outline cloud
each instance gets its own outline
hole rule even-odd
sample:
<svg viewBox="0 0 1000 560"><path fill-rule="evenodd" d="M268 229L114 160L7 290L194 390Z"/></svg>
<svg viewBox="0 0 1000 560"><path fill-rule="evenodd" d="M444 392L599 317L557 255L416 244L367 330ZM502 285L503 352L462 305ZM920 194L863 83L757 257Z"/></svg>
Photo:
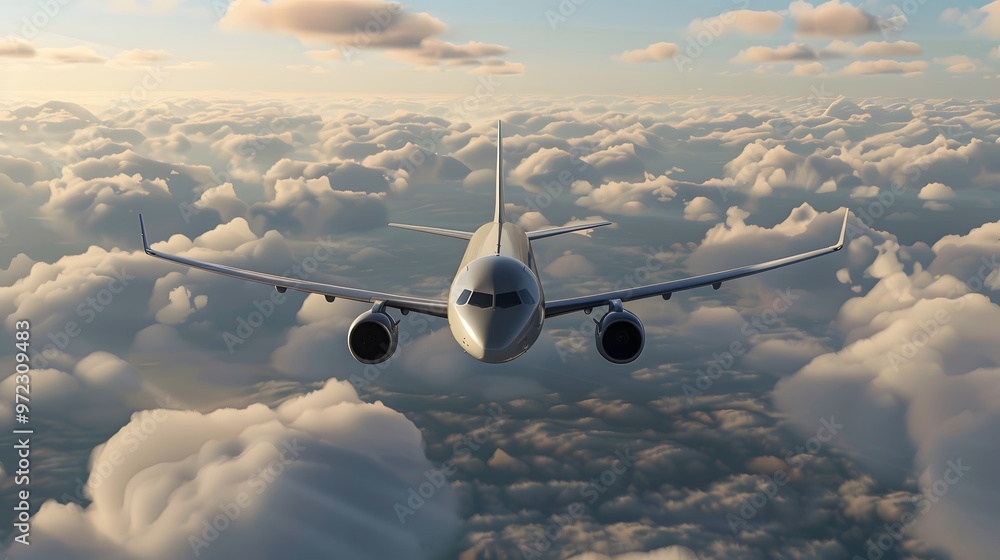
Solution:
<svg viewBox="0 0 1000 560"><path fill-rule="evenodd" d="M870 41L859 45L849 41L835 40L822 50L843 56L859 58L875 58L899 56L919 56L923 53L923 49L919 44L908 41L897 41L893 42L883 41Z"/></svg>
<svg viewBox="0 0 1000 560"><path fill-rule="evenodd" d="M933 62L946 66L945 71L951 73L955 73L959 74L968 73L981 72L987 70L981 66L980 61L965 55L954 55L952 56L935 58Z"/></svg>
<svg viewBox="0 0 1000 560"><path fill-rule="evenodd" d="M106 0L109 9L116 12L131 13L137 13L147 11L160 14L165 14L173 12L185 0Z"/></svg>
<svg viewBox="0 0 1000 560"><path fill-rule="evenodd" d="M677 194L671 186L675 183L666 175L657 176L647 173L644 180L638 181L611 181L603 184L577 199L575 204L597 210L626 215L639 215L653 208L656 204L671 201Z"/></svg>
<svg viewBox="0 0 1000 560"><path fill-rule="evenodd" d="M824 68L823 64L819 62L808 62L810 63L796 64L793 68L792 73L801 76L812 76L817 75L823 72Z"/></svg>
<svg viewBox="0 0 1000 560"><path fill-rule="evenodd" d="M36 51L31 43L17 36L8 36L0 40L0 57L23 58L35 57Z"/></svg>
<svg viewBox="0 0 1000 560"><path fill-rule="evenodd" d="M927 61L917 61L905 62L893 60L883 59L874 61L855 61L842 69L843 74L861 75L884 74L901 74L907 76L913 76L922 74L928 67Z"/></svg>
<svg viewBox="0 0 1000 560"><path fill-rule="evenodd" d="M706 31L717 37L731 32L747 35L770 35L779 31L784 21L783 15L769 11L733 10L711 18L692 20L688 30L693 36Z"/></svg>
<svg viewBox="0 0 1000 560"><path fill-rule="evenodd" d="M685 203L684 216L685 220L700 221L713 221L718 219L719 215L719 209L712 200L705 197L697 197Z"/></svg>
<svg viewBox="0 0 1000 560"><path fill-rule="evenodd" d="M661 42L650 44L647 48L627 51L623 53L619 56L622 61L629 63L640 63L661 61L671 59L677 55L678 51L678 47L675 43Z"/></svg>
<svg viewBox="0 0 1000 560"><path fill-rule="evenodd" d="M93 452L87 490L92 502L85 507L46 501L32 519L31 549L14 544L6 551L15 558L89 558L128 559L225 558L281 554L316 558L336 549L343 558L434 558L448 553L458 526L450 485L432 486L433 493L401 524L395 504L406 504L410 489L428 482L423 473L433 468L423 454L421 432L401 414L382 405L361 402L349 384L331 381L319 389L270 408L260 404L205 413L177 410L147 410L133 416L130 423Z"/></svg>
<svg viewBox="0 0 1000 560"><path fill-rule="evenodd" d="M931 183L922 188L917 197L922 200L942 200L954 198L956 195L955 191L946 185L939 183Z"/></svg>
<svg viewBox="0 0 1000 560"><path fill-rule="evenodd" d="M171 55L162 49L156 50L133 49L120 52L107 63L112 66L129 67L147 65L151 63L162 62L170 59Z"/></svg>
<svg viewBox="0 0 1000 560"><path fill-rule="evenodd" d="M524 73L525 68L524 64L507 61L497 58L489 58L483 61L481 65L477 66L470 70L470 74L485 75L512 75Z"/></svg>
<svg viewBox="0 0 1000 560"><path fill-rule="evenodd" d="M796 23L796 34L804 36L835 38L855 36L876 33L882 31L898 31L907 25L907 19L901 15L888 19L875 16L860 7L838 0L832 0L816 6L802 0L795 0L789 7L790 12Z"/></svg>
<svg viewBox="0 0 1000 560"><path fill-rule="evenodd" d="M363 50L383 50L389 58L422 67L447 68L477 66L475 74L519 74L524 67L513 63L488 62L493 58L507 53L508 47L473 41L460 46L437 38L448 29L442 21L424 12L416 13L408 11L400 4L381 0L278 0L271 2L248 0L231 5L220 22L221 28L232 30L258 30L289 34L308 45L323 43L335 45L337 49L325 51L315 50L306 51L308 55L319 60L350 60Z"/></svg>
<svg viewBox="0 0 1000 560"><path fill-rule="evenodd" d="M328 42L338 46L358 49L377 47L418 48L423 40L442 33L446 28L444 23L426 13L412 13L404 10L401 5L379 0L332 0L319 2L308 0L278 0L271 2L249 0L230 5L220 24L225 29L255 29L286 33L294 36L307 43ZM362 35L358 35L357 29L362 29Z"/></svg>
<svg viewBox="0 0 1000 560"><path fill-rule="evenodd" d="M290 70L297 72L301 72L313 74L324 74L328 72L326 68L316 65L290 65L286 67Z"/></svg>
<svg viewBox="0 0 1000 560"><path fill-rule="evenodd" d="M791 62L807 60L814 60L824 57L823 53L806 44L798 43L793 43L784 46L775 48L760 46L754 46L742 51L730 61L736 63L771 62Z"/></svg>
<svg viewBox="0 0 1000 560"><path fill-rule="evenodd" d="M326 232L340 232L385 226L388 214L382 195L359 192L332 190L328 176L324 176L317 179L282 179L277 181L275 187L275 197L269 201L255 203L250 206L250 215L262 230L277 229L295 234L307 233L314 236Z"/></svg>
<svg viewBox="0 0 1000 560"><path fill-rule="evenodd" d="M74 46L76 47L56 48L48 48L38 49L37 53L40 59L47 62L67 64L88 63L94 63L107 62L107 58L99 54L90 46Z"/></svg>
<svg viewBox="0 0 1000 560"><path fill-rule="evenodd" d="M451 66L476 65L482 57L494 57L508 53L509 48L498 45L479 42L472 42L462 45L456 45L452 43L432 38L428 38L421 42L418 48L389 50L388 57L420 65L434 65L442 63Z"/></svg>
<svg viewBox="0 0 1000 560"><path fill-rule="evenodd" d="M978 21L975 25L971 27L971 32L976 35L984 36L994 38L1000 37L1000 0L994 0L975 11Z"/></svg>
<svg viewBox="0 0 1000 560"><path fill-rule="evenodd" d="M998 498L996 484L979 466L1000 458L1000 448L982 435L1000 426L983 388L996 385L1000 377L1000 354L980 326L1000 320L1000 308L984 295L995 269L975 261L970 277L956 277L957 269L944 270L944 253L976 247L979 239L998 226L988 223L964 236L952 236L934 246L935 257L929 268L943 271L935 275L917 265L910 274L899 268L878 271L880 281L866 294L845 302L836 321L846 340L842 349L819 356L776 387L776 402L799 422L812 425L817 417L836 415L845 426L835 444L851 452L862 466L884 481L914 476L921 490L920 508L914 529L918 537L958 558L975 558L998 545L995 531L986 528L997 524L996 512L983 506ZM885 254L891 259L904 259L905 251L897 246ZM960 524L965 529L960 539L951 531Z"/></svg>

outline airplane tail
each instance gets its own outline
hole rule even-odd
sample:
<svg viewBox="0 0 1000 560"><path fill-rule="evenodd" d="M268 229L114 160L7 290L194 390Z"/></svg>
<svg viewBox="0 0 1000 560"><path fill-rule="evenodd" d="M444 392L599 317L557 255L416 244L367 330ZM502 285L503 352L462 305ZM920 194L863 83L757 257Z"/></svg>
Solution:
<svg viewBox="0 0 1000 560"><path fill-rule="evenodd" d="M506 221L503 191L504 178L503 171L503 159L502 155L503 147L502 121L498 121L498 137L497 160L496 183L496 193L494 222L502 224Z"/></svg>

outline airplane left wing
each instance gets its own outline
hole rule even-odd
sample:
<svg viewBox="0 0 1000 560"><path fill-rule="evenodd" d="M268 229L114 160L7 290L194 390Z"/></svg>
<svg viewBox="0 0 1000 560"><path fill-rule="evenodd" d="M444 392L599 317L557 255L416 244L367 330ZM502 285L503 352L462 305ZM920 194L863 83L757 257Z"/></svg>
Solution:
<svg viewBox="0 0 1000 560"><path fill-rule="evenodd" d="M447 302L443 300L436 300L403 295L398 295L346 287L263 273L222 265L198 261L153 250L149 247L141 213L139 218L143 249L146 254L160 259L222 275L273 286L277 290L282 293L288 289L304 292L325 295L329 302L338 297L350 300L369 303L384 302L387 307L398 309L405 312L411 311L439 317L447 317Z"/></svg>
<svg viewBox="0 0 1000 560"><path fill-rule="evenodd" d="M843 247L849 210L845 214L839 241L835 244L825 248L762 263L668 282L586 296L550 301L545 302L545 314L546 318L606 305L615 300L623 302L658 296L668 299L673 292L711 285L717 289L724 282L790 265L838 251Z"/></svg>

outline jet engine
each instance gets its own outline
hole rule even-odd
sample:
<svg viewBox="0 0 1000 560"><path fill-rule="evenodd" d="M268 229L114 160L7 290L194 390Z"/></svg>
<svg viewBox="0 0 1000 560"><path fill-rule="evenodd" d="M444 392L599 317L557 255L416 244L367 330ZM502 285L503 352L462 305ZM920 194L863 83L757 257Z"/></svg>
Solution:
<svg viewBox="0 0 1000 560"><path fill-rule="evenodd" d="M384 306L376 305L373 309L362 314L353 322L348 333L348 346L353 357L358 361L364 364L378 364L384 362L390 358L397 347L398 335L397 323L384 311Z"/></svg>
<svg viewBox="0 0 1000 560"><path fill-rule="evenodd" d="M623 309L620 300L615 300L609 305L609 310L597 323L595 334L596 344L600 354L610 362L618 364L627 364L638 358L644 346L644 329L638 317L632 313Z"/></svg>

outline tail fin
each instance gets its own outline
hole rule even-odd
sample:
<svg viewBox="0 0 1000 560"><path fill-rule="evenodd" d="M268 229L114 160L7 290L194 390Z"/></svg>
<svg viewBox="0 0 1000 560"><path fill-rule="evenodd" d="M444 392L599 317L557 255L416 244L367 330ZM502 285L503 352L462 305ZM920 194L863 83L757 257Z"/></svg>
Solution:
<svg viewBox="0 0 1000 560"><path fill-rule="evenodd" d="M503 160L502 156L503 146L502 121L498 121L498 137L497 160L496 185L496 194L494 222L503 224L506 220L503 191L504 178L503 171Z"/></svg>

